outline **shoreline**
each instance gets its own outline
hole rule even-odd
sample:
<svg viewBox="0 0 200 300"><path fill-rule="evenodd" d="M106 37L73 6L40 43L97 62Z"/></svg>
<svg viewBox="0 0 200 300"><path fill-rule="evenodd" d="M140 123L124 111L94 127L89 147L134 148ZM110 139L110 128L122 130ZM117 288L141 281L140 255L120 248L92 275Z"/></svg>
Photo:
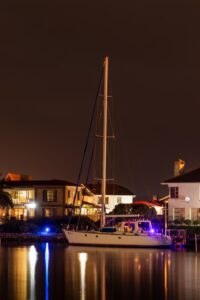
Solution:
<svg viewBox="0 0 200 300"><path fill-rule="evenodd" d="M45 242L60 243L67 243L67 241L63 233L59 233L43 234L25 233L0 233L0 242L18 242L27 243L32 242L41 243Z"/></svg>

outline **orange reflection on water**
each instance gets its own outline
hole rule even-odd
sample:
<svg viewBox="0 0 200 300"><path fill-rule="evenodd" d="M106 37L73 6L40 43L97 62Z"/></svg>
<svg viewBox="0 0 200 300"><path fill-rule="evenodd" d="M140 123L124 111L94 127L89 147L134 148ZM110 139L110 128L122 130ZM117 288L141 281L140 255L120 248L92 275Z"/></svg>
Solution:
<svg viewBox="0 0 200 300"><path fill-rule="evenodd" d="M27 248L16 248L14 252L12 248L9 248L8 251L8 262L7 260L8 266L8 275L10 279L9 282L10 287L9 290L11 294L12 299L20 300L23 299L28 299L27 286L28 268L27 261L28 257L28 253Z"/></svg>

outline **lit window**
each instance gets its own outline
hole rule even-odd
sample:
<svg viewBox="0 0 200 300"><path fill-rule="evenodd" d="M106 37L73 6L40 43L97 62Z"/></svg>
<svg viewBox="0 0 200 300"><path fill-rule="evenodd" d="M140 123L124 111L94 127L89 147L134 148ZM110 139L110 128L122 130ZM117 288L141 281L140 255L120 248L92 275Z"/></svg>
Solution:
<svg viewBox="0 0 200 300"><path fill-rule="evenodd" d="M43 202L56 202L57 200L57 191L55 190L43 190Z"/></svg>
<svg viewBox="0 0 200 300"><path fill-rule="evenodd" d="M43 216L46 217L52 217L56 216L57 210L56 212L56 208L44 208L43 211Z"/></svg>

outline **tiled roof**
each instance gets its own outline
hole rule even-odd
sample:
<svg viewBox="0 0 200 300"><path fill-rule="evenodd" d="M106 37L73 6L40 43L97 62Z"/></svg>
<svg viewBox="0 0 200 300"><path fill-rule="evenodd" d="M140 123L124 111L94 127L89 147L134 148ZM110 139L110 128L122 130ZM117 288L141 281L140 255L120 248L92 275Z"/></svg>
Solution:
<svg viewBox="0 0 200 300"><path fill-rule="evenodd" d="M9 180L4 180L0 181L0 186L7 187L26 187L43 186L76 186L76 184L63 180L59 180L53 179L55 180L15 180L17 181Z"/></svg>
<svg viewBox="0 0 200 300"><path fill-rule="evenodd" d="M145 205L149 207L161 206L161 205L155 202L146 201L142 200L137 200L135 201L131 204L136 205L141 205L139 204Z"/></svg>
<svg viewBox="0 0 200 300"><path fill-rule="evenodd" d="M106 195L134 195L130 190L124 187L117 184L107 184L106 187ZM101 184L97 183L99 184L89 184L88 183L87 188L91 190L93 194L100 195L101 193Z"/></svg>
<svg viewBox="0 0 200 300"><path fill-rule="evenodd" d="M197 169L196 169L192 171L186 173L176 177L174 177L163 182L166 183L195 183L200 182L200 168L199 168Z"/></svg>

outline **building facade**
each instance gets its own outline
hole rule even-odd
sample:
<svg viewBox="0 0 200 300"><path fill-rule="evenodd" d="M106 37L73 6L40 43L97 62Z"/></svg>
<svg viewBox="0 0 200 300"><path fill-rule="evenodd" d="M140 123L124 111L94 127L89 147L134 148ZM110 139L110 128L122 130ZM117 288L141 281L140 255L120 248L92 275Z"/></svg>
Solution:
<svg viewBox="0 0 200 300"><path fill-rule="evenodd" d="M167 185L169 189L168 210L168 220L171 221L179 220L180 221L187 220L196 221L200 222L200 168L190 172L176 176L162 183L163 185Z"/></svg>
<svg viewBox="0 0 200 300"><path fill-rule="evenodd" d="M89 203L93 201L91 200L85 203L82 203L83 197L87 199L88 195L88 191L87 193L84 186L79 186L77 190L76 185L70 182L62 180L32 180L30 179L26 180L19 178L16 181L16 177L13 178L7 177L2 181L0 183L0 188L9 193L12 199L14 205L13 209L8 210L0 208L0 216L5 217L7 213L9 217L13 217L17 219L25 219L38 216L49 217L60 217L69 214L72 210L73 202L75 209L75 214L79 214L83 210L87 208L92 215L93 212L93 206ZM76 192L76 200L74 198Z"/></svg>
<svg viewBox="0 0 200 300"><path fill-rule="evenodd" d="M136 196L128 189L119 185L115 184L107 184L106 187L106 194L105 203L106 213L110 213L114 209L116 205L121 203L124 204L128 204L133 203L133 200ZM93 184L89 185L88 184L89 191L90 189L94 196L94 202L96 206L101 206L102 201L101 190L101 185L99 184Z"/></svg>

